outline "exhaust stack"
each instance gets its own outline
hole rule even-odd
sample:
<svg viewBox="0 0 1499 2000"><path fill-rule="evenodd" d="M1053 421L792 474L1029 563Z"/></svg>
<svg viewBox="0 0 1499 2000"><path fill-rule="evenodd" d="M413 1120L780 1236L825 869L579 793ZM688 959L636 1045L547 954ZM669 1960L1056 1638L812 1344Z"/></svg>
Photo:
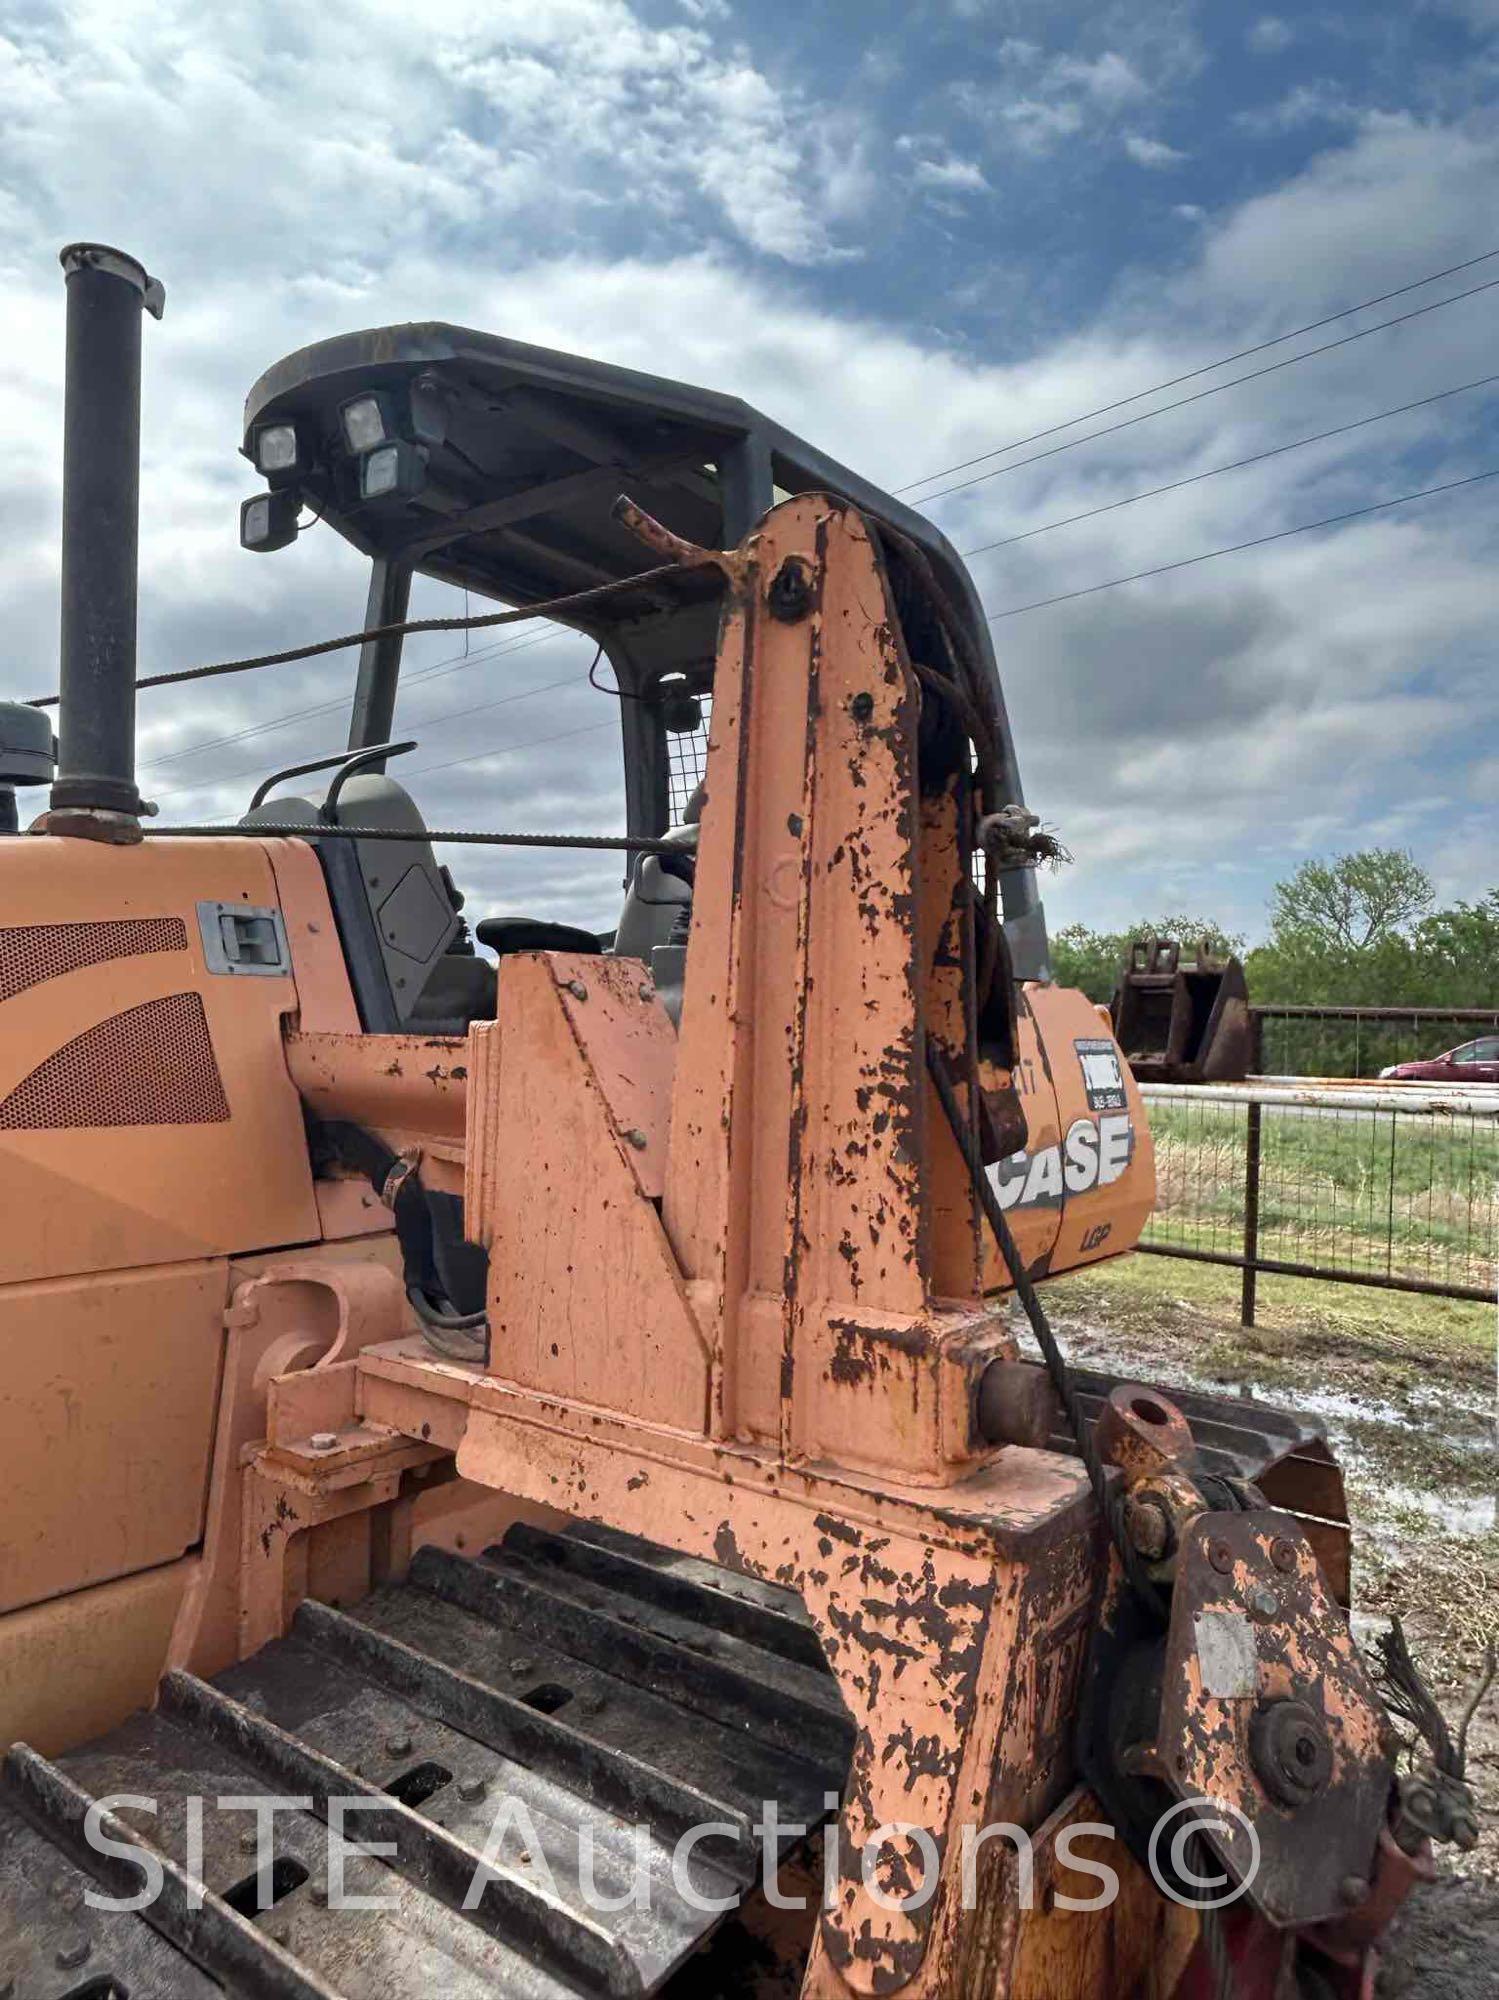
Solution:
<svg viewBox="0 0 1499 2000"><path fill-rule="evenodd" d="M58 775L51 788L52 830L127 840L137 836L141 804L134 763L139 480L141 309L161 318L165 290L133 257L104 245L74 243L60 253L67 289L66 359Z"/></svg>

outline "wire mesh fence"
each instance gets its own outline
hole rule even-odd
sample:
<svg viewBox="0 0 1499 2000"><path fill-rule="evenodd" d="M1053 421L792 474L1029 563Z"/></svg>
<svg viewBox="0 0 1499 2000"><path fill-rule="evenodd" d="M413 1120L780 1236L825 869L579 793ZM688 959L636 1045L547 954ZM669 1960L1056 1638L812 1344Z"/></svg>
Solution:
<svg viewBox="0 0 1499 2000"><path fill-rule="evenodd" d="M1499 1033L1499 1010L1459 1009L1261 1005L1252 1009L1257 1041L1253 1070L1266 1076L1376 1078L1385 1066L1430 1058L1490 1033Z"/></svg>
<svg viewBox="0 0 1499 2000"><path fill-rule="evenodd" d="M1245 1320L1252 1324L1256 1273L1271 1272L1473 1299L1494 1298L1499 1225L1499 1092L1286 1088L1253 1084L1220 1087L1144 1086L1157 1157L1157 1205L1140 1247L1153 1252L1239 1266L1245 1271Z"/></svg>
<svg viewBox="0 0 1499 2000"><path fill-rule="evenodd" d="M673 826L682 823L691 798L705 775L708 733L711 716L712 692L703 692L696 697L701 719L695 730L668 732L666 740L669 820Z"/></svg>

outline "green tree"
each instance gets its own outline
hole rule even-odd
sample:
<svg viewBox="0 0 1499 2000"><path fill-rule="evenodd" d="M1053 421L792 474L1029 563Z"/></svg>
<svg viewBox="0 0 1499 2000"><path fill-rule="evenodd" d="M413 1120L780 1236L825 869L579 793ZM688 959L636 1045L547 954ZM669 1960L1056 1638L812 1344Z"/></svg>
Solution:
<svg viewBox="0 0 1499 2000"><path fill-rule="evenodd" d="M1244 938L1227 933L1217 921L1178 912L1116 932L1096 931L1080 923L1067 926L1053 934L1050 941L1054 975L1059 985L1077 988L1093 1001L1109 1002L1133 938L1151 936L1178 941L1187 960L1194 958L1199 941L1207 938L1211 949L1221 954L1243 952Z"/></svg>
<svg viewBox="0 0 1499 2000"><path fill-rule="evenodd" d="M1431 879L1407 850L1369 849L1323 861L1307 859L1289 879L1276 885L1271 906L1271 944L1284 947L1302 943L1353 953L1368 951L1402 934L1431 911L1435 898Z"/></svg>

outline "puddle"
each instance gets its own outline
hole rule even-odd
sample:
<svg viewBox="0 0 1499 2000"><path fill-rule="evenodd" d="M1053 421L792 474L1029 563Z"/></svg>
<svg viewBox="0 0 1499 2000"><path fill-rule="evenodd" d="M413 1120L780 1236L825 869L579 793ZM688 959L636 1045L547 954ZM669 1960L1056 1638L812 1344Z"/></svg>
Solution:
<svg viewBox="0 0 1499 2000"><path fill-rule="evenodd" d="M1499 1527L1499 1461L1493 1412L1432 1382L1415 1383L1396 1400L1385 1394L1192 1369L1178 1345L1165 1355L1097 1323L1073 1322L1065 1327L1064 1344L1079 1363L1138 1376L1140 1380L1228 1396L1239 1394L1321 1423L1348 1481L1359 1488L1359 1515L1376 1534L1394 1532L1399 1514L1424 1516L1435 1531L1461 1539L1488 1535ZM1421 1483L1423 1448L1433 1456L1430 1483ZM1485 1490L1485 1461L1493 1471Z"/></svg>
<svg viewBox="0 0 1499 2000"><path fill-rule="evenodd" d="M1458 1495L1380 1478L1375 1485L1365 1484L1359 1475L1370 1468L1354 1465L1350 1470L1350 1483L1360 1488L1360 1497L1367 1503L1361 1514L1374 1532L1384 1525L1381 1517L1419 1511L1449 1534L1459 1537L1476 1537L1492 1533L1499 1525L1499 1503L1493 1494Z"/></svg>

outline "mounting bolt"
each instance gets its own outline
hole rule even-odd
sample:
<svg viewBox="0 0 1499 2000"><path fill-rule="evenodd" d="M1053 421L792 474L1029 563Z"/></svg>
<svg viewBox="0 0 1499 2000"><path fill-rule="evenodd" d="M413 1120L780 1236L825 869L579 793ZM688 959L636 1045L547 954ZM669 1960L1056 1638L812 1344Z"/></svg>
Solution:
<svg viewBox="0 0 1499 2000"><path fill-rule="evenodd" d="M796 623L807 614L812 602L812 579L807 565L801 557L788 556L782 564L767 589L767 604L772 616L781 622Z"/></svg>
<svg viewBox="0 0 1499 2000"><path fill-rule="evenodd" d="M1283 1538L1278 1538L1272 1543L1270 1552L1272 1564L1278 1570L1287 1574L1296 1568L1296 1548L1291 1542Z"/></svg>
<svg viewBox="0 0 1499 2000"><path fill-rule="evenodd" d="M1226 1574L1231 1572L1234 1560L1233 1550L1226 1541L1218 1540L1211 1544L1208 1551L1208 1559L1211 1566L1217 1573Z"/></svg>
<svg viewBox="0 0 1499 2000"><path fill-rule="evenodd" d="M1132 1546L1146 1561L1159 1561L1166 1555L1171 1545L1171 1523L1166 1510L1159 1500L1149 1497L1127 1500L1124 1514L1125 1526Z"/></svg>
<svg viewBox="0 0 1499 2000"><path fill-rule="evenodd" d="M1251 1611L1257 1616L1264 1619L1271 1619L1280 1611L1280 1602L1275 1593L1267 1587L1260 1587L1252 1593L1249 1600Z"/></svg>
<svg viewBox="0 0 1499 2000"><path fill-rule="evenodd" d="M328 1888L326 1883L320 1880L315 1880L308 1885L308 1895L311 1902L316 1906L321 1907L326 1905L328 1898Z"/></svg>
<svg viewBox="0 0 1499 2000"><path fill-rule="evenodd" d="M1344 1904L1351 1908L1360 1906L1367 1901L1371 1893L1371 1885L1366 1879L1357 1875L1350 1874L1341 1880L1339 1886L1339 1895Z"/></svg>
<svg viewBox="0 0 1499 2000"><path fill-rule="evenodd" d="M588 998L588 990L586 984L580 979L573 979L568 981L566 990L577 1000L584 1001Z"/></svg>
<svg viewBox="0 0 1499 2000"><path fill-rule="evenodd" d="M650 983L642 983L638 988L638 997L644 1002L651 1002L655 997L655 989Z"/></svg>
<svg viewBox="0 0 1499 2000"><path fill-rule="evenodd" d="M390 1736L386 1741L385 1749L391 1757L403 1757L411 1753L413 1746L411 1735L402 1732Z"/></svg>
<svg viewBox="0 0 1499 2000"><path fill-rule="evenodd" d="M248 1853L257 1850L259 1838L257 1829L246 1829L239 1837L239 1846L241 1850Z"/></svg>
<svg viewBox="0 0 1499 2000"><path fill-rule="evenodd" d="M866 691L861 691L850 700L850 713L855 721L861 723L868 722L874 711L874 696Z"/></svg>
<svg viewBox="0 0 1499 2000"><path fill-rule="evenodd" d="M649 1143L646 1133L638 1128L631 1128L625 1132L624 1136L629 1144L637 1150L645 1150Z"/></svg>
<svg viewBox="0 0 1499 2000"><path fill-rule="evenodd" d="M312 1433L309 1439L309 1444L314 1451L321 1452L327 1452L336 1448L338 1444L338 1437L336 1433L324 1431Z"/></svg>
<svg viewBox="0 0 1499 2000"><path fill-rule="evenodd" d="M90 1956L92 1948L91 1940L81 1935L67 1940L56 1949L55 1962L61 1969L70 1970L80 1967Z"/></svg>
<svg viewBox="0 0 1499 2000"><path fill-rule="evenodd" d="M484 1780L474 1777L460 1779L457 1786L457 1796L464 1804L475 1804L484 1797L486 1789Z"/></svg>
<svg viewBox="0 0 1499 2000"><path fill-rule="evenodd" d="M1332 1746L1323 1717L1306 1703L1291 1698L1272 1701L1256 1711L1250 1722L1249 1739L1250 1761L1257 1776L1272 1800L1296 1809L1326 1790L1332 1778L1334 1763Z"/></svg>

